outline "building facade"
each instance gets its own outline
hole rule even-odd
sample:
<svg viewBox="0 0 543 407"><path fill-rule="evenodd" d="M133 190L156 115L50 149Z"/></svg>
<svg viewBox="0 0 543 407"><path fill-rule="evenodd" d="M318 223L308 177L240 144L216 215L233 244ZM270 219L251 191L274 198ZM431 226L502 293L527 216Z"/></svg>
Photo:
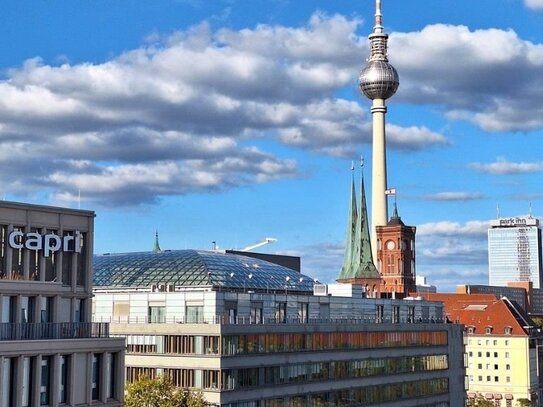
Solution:
<svg viewBox="0 0 543 407"><path fill-rule="evenodd" d="M427 293L422 295L432 300L443 301L446 315L452 322L462 324L465 328L465 339L467 359L466 375L467 379L467 398L483 397L493 402L496 407L511 407L518 406L521 400L529 400L532 407L541 406L542 384L541 369L543 337L527 315L514 303L505 298L498 299L494 294L453 294Z"/></svg>
<svg viewBox="0 0 543 407"><path fill-rule="evenodd" d="M124 339L109 337L108 324L91 322L92 286L92 259L94 212L6 202L0 203L0 407L55 406L88 406L92 405L121 406L123 397L124 359Z"/></svg>
<svg viewBox="0 0 543 407"><path fill-rule="evenodd" d="M413 299L398 300L365 298L362 287L349 284L323 285L304 275L287 268L258 259L226 253L184 250L158 253L134 253L95 257L94 321L111 321L111 333L127 338L126 377L129 382L144 374L152 376L167 374L177 386L199 389L213 406L231 407L358 406L373 404L392 406L464 406L464 351L461 326L442 322L442 303Z"/></svg>
<svg viewBox="0 0 543 407"><path fill-rule="evenodd" d="M488 232L489 286L506 286L508 282L531 281L535 289L543 288L542 269L542 244L539 220L531 217L521 218L515 218L499 219L491 221L491 226Z"/></svg>

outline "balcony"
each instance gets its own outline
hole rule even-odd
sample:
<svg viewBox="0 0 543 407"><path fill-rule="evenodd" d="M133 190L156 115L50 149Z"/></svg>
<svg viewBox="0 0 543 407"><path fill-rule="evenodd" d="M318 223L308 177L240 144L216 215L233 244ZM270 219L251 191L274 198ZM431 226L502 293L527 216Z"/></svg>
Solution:
<svg viewBox="0 0 543 407"><path fill-rule="evenodd" d="M77 322L63 322L61 323L0 323L0 341L27 340L73 339L82 338L109 338L109 323Z"/></svg>

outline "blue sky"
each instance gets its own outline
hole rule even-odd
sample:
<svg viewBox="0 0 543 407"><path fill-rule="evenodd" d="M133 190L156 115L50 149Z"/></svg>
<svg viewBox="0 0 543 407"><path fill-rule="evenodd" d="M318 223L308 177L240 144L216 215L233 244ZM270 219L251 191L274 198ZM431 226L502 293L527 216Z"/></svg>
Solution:
<svg viewBox="0 0 543 407"><path fill-rule="evenodd" d="M341 266L348 205L351 161L365 155L367 191L371 191L371 103L357 92L357 77L368 55L367 37L373 26L374 1L236 0L85 0L75 1L8 0L2 3L0 46L0 175L5 199L77 207L79 190L82 208L96 210L96 252L149 250L157 229L163 249L210 248L213 240L223 248L240 248L269 236L279 239L262 251L302 255L303 273L333 282ZM388 104L387 122L389 187L396 187L400 214L406 223L418 227L417 272L446 292L461 283L487 282L486 229L499 204L502 216L526 215L531 203L535 217L543 214L543 31L543 0L383 0L384 28L390 34L389 58L400 74L400 89Z"/></svg>

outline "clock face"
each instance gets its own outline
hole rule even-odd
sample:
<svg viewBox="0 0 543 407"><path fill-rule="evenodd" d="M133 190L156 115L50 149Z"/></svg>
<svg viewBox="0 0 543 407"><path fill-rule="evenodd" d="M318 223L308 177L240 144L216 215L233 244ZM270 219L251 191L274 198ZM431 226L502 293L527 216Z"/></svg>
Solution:
<svg viewBox="0 0 543 407"><path fill-rule="evenodd" d="M386 243L386 246L388 250L393 250L395 249L395 245L394 241L390 240Z"/></svg>

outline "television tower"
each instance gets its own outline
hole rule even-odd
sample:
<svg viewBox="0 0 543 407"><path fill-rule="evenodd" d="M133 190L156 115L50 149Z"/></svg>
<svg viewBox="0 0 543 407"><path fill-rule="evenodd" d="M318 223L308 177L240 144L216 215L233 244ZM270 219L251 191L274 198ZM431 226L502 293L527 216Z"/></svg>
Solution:
<svg viewBox="0 0 543 407"><path fill-rule="evenodd" d="M372 204L371 227L371 240L373 259L377 262L377 242L376 227L386 225L388 220L388 213L387 198L385 194L387 187L386 156L385 117L387 110L385 100L394 95L399 85L399 79L396 69L388 62L387 53L387 44L388 36L384 31L382 24L381 0L376 0L375 26L372 33L368 36L371 50L367 66L363 69L359 77L359 88L365 96L372 100L371 112L373 117L372 166Z"/></svg>

